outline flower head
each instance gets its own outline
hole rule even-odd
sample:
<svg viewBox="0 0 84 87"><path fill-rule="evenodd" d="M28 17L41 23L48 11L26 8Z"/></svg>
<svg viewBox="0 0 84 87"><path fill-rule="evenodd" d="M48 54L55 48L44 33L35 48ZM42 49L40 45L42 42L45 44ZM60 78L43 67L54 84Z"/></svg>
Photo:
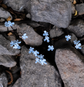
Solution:
<svg viewBox="0 0 84 87"><path fill-rule="evenodd" d="M81 42L76 40L74 41L73 41L75 45L80 43Z"/></svg>
<svg viewBox="0 0 84 87"><path fill-rule="evenodd" d="M75 48L77 49L81 49L81 43L77 43L79 44L76 44Z"/></svg>
<svg viewBox="0 0 84 87"><path fill-rule="evenodd" d="M37 50L33 52L33 53L36 57L39 53Z"/></svg>
<svg viewBox="0 0 84 87"><path fill-rule="evenodd" d="M44 55L41 54L37 56L40 58L41 59L45 58L44 57Z"/></svg>
<svg viewBox="0 0 84 87"><path fill-rule="evenodd" d="M47 31L44 31L43 36L48 36L49 35Z"/></svg>
<svg viewBox="0 0 84 87"><path fill-rule="evenodd" d="M49 37L47 36L46 35L44 41L50 42L49 41Z"/></svg>
<svg viewBox="0 0 84 87"><path fill-rule="evenodd" d="M29 37L25 34L27 33L24 33L22 37L23 41L24 40Z"/></svg>
<svg viewBox="0 0 84 87"><path fill-rule="evenodd" d="M42 65L47 64L46 61L46 59L40 59L40 64Z"/></svg>
<svg viewBox="0 0 84 87"><path fill-rule="evenodd" d="M17 43L15 44L14 44L13 48L16 49L21 49L21 48Z"/></svg>
<svg viewBox="0 0 84 87"><path fill-rule="evenodd" d="M35 48L31 47L29 49L29 54L32 53L34 53L34 49Z"/></svg>
<svg viewBox="0 0 84 87"><path fill-rule="evenodd" d="M53 51L54 49L53 44L52 46L48 45L48 51L51 51L49 50Z"/></svg>
<svg viewBox="0 0 84 87"><path fill-rule="evenodd" d="M67 42L68 41L71 39L71 35L66 35L65 37Z"/></svg>
<svg viewBox="0 0 84 87"><path fill-rule="evenodd" d="M14 22L9 21L4 23L6 27L9 27L14 25Z"/></svg>

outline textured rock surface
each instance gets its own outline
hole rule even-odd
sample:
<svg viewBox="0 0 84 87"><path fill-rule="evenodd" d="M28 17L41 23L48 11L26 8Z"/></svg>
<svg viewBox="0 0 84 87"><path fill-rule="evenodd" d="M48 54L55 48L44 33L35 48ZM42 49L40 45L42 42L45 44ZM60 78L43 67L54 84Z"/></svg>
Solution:
<svg viewBox="0 0 84 87"><path fill-rule="evenodd" d="M36 65L35 62L35 56L31 54L28 53L28 49L27 48L23 46L22 49L21 54L22 52L20 60L21 64L20 63L22 73L21 80L21 87L28 87L26 86L31 87L61 87L59 75L58 75L57 71L55 71L54 67L49 65L50 64L44 65L43 66L37 63Z"/></svg>
<svg viewBox="0 0 84 87"><path fill-rule="evenodd" d="M74 22L73 20L73 25L69 25L68 30L69 30L74 33L79 37L82 37L84 34L84 21L82 20L75 20Z"/></svg>
<svg viewBox="0 0 84 87"><path fill-rule="evenodd" d="M0 87L7 87L8 82L6 77L5 73L4 73L0 75Z"/></svg>
<svg viewBox="0 0 84 87"><path fill-rule="evenodd" d="M81 51L84 55L84 45L82 45L81 48L82 48Z"/></svg>
<svg viewBox="0 0 84 87"><path fill-rule="evenodd" d="M84 3L80 4L76 4L76 9L79 15L83 15L84 13Z"/></svg>
<svg viewBox="0 0 84 87"><path fill-rule="evenodd" d="M50 30L50 36L51 38L60 36L64 33L63 32L61 29L54 26L53 29Z"/></svg>
<svg viewBox="0 0 84 87"><path fill-rule="evenodd" d="M37 21L43 22L47 22L52 24L58 27L60 27L64 28L68 27L69 24L71 19L71 2L70 1L66 1L60 0L61 1L55 0L39 0L41 1L35 0L31 0L31 10L32 20Z"/></svg>
<svg viewBox="0 0 84 87"><path fill-rule="evenodd" d="M0 6L0 18L5 18L6 19L10 16L12 18L11 14L2 8Z"/></svg>
<svg viewBox="0 0 84 87"><path fill-rule="evenodd" d="M74 54L71 50L67 49L58 49L56 50L55 59L56 63L60 73L65 86L66 87L83 87L84 85L84 57L82 56L80 54L74 51L75 52ZM80 56L79 58L79 54ZM78 54L75 54L76 53Z"/></svg>
<svg viewBox="0 0 84 87"><path fill-rule="evenodd" d="M23 41L28 45L30 45L37 46L42 44L42 41L43 37L36 33L33 29L33 28L25 24L20 25L17 29L17 33L18 32L20 38L22 38L22 36L25 32L27 34L28 38L27 38Z"/></svg>
<svg viewBox="0 0 84 87"><path fill-rule="evenodd" d="M0 48L1 46L0 50L0 54L7 55L16 55L20 53L20 50L12 49L14 48L10 47L10 41L9 41L4 37L1 35L0 36Z"/></svg>

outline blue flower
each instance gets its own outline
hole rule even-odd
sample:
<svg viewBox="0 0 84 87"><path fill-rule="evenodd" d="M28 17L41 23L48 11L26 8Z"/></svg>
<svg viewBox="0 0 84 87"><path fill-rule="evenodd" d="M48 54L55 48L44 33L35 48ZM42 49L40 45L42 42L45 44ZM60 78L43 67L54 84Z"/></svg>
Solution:
<svg viewBox="0 0 84 87"><path fill-rule="evenodd" d="M29 49L29 54L32 53L34 53L34 49L35 48L31 47Z"/></svg>
<svg viewBox="0 0 84 87"><path fill-rule="evenodd" d="M53 51L54 49L53 44L52 46L48 45L48 51L51 51L49 50Z"/></svg>
<svg viewBox="0 0 84 87"><path fill-rule="evenodd" d="M49 37L47 36L46 35L44 41L50 42L49 41Z"/></svg>
<svg viewBox="0 0 84 87"><path fill-rule="evenodd" d="M48 36L49 35L47 31L44 31L43 36Z"/></svg>
<svg viewBox="0 0 84 87"><path fill-rule="evenodd" d="M18 49L22 48L18 45L22 42L21 41L15 40L10 42L10 46L14 48L14 49Z"/></svg>
<svg viewBox="0 0 84 87"><path fill-rule="evenodd" d="M37 56L39 57L37 58L43 59L44 57L45 56L41 54Z"/></svg>
<svg viewBox="0 0 84 87"><path fill-rule="evenodd" d="M42 65L47 64L46 61L46 59L40 59L40 64Z"/></svg>
<svg viewBox="0 0 84 87"><path fill-rule="evenodd" d="M68 40L71 39L71 35L66 35L66 37L65 35L66 41L70 41Z"/></svg>
<svg viewBox="0 0 84 87"><path fill-rule="evenodd" d="M27 33L24 33L22 37L22 39L26 40L25 39L29 37L25 34Z"/></svg>
<svg viewBox="0 0 84 87"><path fill-rule="evenodd" d="M73 41L75 45L80 43L81 42L76 40L74 41Z"/></svg>
<svg viewBox="0 0 84 87"><path fill-rule="evenodd" d="M36 57L39 53L37 50L33 52L33 53Z"/></svg>
<svg viewBox="0 0 84 87"><path fill-rule="evenodd" d="M35 63L40 63L40 59L38 58L37 57Z"/></svg>
<svg viewBox="0 0 84 87"><path fill-rule="evenodd" d="M14 22L9 21L4 23L6 27L9 27L14 25Z"/></svg>
<svg viewBox="0 0 84 87"><path fill-rule="evenodd" d="M81 47L81 43L77 43L79 44L76 44L75 48L77 49L81 49L80 45Z"/></svg>
<svg viewBox="0 0 84 87"><path fill-rule="evenodd" d="M15 44L14 44L13 48L16 49L21 49L21 48L17 43Z"/></svg>

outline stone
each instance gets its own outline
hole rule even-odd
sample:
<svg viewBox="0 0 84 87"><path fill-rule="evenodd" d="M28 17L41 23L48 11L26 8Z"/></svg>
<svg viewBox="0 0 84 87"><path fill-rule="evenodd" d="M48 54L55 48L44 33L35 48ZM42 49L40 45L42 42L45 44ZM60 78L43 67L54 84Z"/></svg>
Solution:
<svg viewBox="0 0 84 87"><path fill-rule="evenodd" d="M13 47L10 47L10 41L6 39L6 38L1 35L0 36L0 55L12 55L10 56L14 55L12 56L16 55L20 53L20 50L16 49L13 49Z"/></svg>
<svg viewBox="0 0 84 87"><path fill-rule="evenodd" d="M74 20L70 26L69 24L68 30L69 30L75 34L76 36L81 37L84 35L84 21L82 20L75 20L75 22Z"/></svg>
<svg viewBox="0 0 84 87"><path fill-rule="evenodd" d="M0 54L0 65L7 67L13 67L17 64L16 63L13 59L13 57L7 55L3 55L1 56Z"/></svg>
<svg viewBox="0 0 84 87"><path fill-rule="evenodd" d="M5 73L2 73L0 76L0 87L7 87L8 81L6 76Z"/></svg>
<svg viewBox="0 0 84 87"><path fill-rule="evenodd" d="M0 18L3 18L8 19L6 18L11 17L12 20L12 18L11 14L7 11L0 7Z"/></svg>
<svg viewBox="0 0 84 87"><path fill-rule="evenodd" d="M81 51L84 55L84 45L81 45Z"/></svg>
<svg viewBox="0 0 84 87"><path fill-rule="evenodd" d="M35 57L32 53L30 54L27 52L29 51L24 45L21 50L21 54L20 63L22 73L21 71L22 75L21 76L21 87L62 87L60 82L60 78L58 73L54 68L54 67L48 64L47 65L43 65L43 66L39 64L40 63L35 64Z"/></svg>
<svg viewBox="0 0 84 87"><path fill-rule="evenodd" d="M53 28L53 29L50 30L50 37L52 38L61 36L63 33L63 32L59 27L58 29L55 25Z"/></svg>
<svg viewBox="0 0 84 87"><path fill-rule="evenodd" d="M45 22L50 23L58 27L59 28L67 28L70 22L71 18L72 11L70 10L72 10L71 6L71 2L69 0L65 1L67 0L39 0L41 1L35 0L31 0L31 14L32 20L39 22Z"/></svg>
<svg viewBox="0 0 84 87"><path fill-rule="evenodd" d="M83 15L84 13L84 3L80 3L82 4L76 4L76 9L78 13L78 15Z"/></svg>
<svg viewBox="0 0 84 87"><path fill-rule="evenodd" d="M84 56L81 55L78 51L73 48L74 49L57 49L55 53L55 61L57 66L62 79L64 83L64 87L83 87L84 85Z"/></svg>
<svg viewBox="0 0 84 87"><path fill-rule="evenodd" d="M42 41L43 37L36 33L33 29L33 28L25 24L21 24L21 26L20 24L18 28L17 26L17 32L20 38L22 38L22 36L25 32L26 34L28 37L29 38L27 38L24 40L23 40L27 45L38 46L42 44Z"/></svg>

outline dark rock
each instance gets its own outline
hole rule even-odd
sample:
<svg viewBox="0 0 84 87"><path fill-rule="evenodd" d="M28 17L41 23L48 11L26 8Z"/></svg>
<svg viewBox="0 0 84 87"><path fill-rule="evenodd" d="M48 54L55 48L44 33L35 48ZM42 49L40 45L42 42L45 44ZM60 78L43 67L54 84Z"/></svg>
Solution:
<svg viewBox="0 0 84 87"><path fill-rule="evenodd" d="M61 76L64 83L64 87L83 87L84 85L84 58L80 53L75 50L74 51L67 49L58 49L56 50L55 59L56 63L59 70Z"/></svg>
<svg viewBox="0 0 84 87"><path fill-rule="evenodd" d="M12 18L11 14L7 11L6 11L2 8L0 8L0 18L3 18L8 19L6 18L11 17L11 20Z"/></svg>
<svg viewBox="0 0 84 87"><path fill-rule="evenodd" d="M56 37L58 37L62 35L63 33L63 31L61 29L54 26L53 29L50 30L50 36L51 38Z"/></svg>
<svg viewBox="0 0 84 87"><path fill-rule="evenodd" d="M0 87L7 87L8 81L6 77L5 73L4 73L0 75Z"/></svg>
<svg viewBox="0 0 84 87"><path fill-rule="evenodd" d="M21 87L28 87L26 86L31 87L61 87L60 78L58 73L54 68L54 67L48 64L47 65L43 65L43 66L37 63L36 65L35 62L35 56L33 54L29 54L28 52L29 50L25 47L23 46L21 52L21 56L20 61L21 65L20 63L22 74L21 77Z"/></svg>
<svg viewBox="0 0 84 87"><path fill-rule="evenodd" d="M57 0L48 0L50 1L44 0L39 0L41 1L35 0L31 0L31 12L32 20L39 22L45 22L50 23L60 28L60 27L63 28L67 28L70 22L71 18L71 2L70 1L66 1L60 0L61 1Z"/></svg>
<svg viewBox="0 0 84 87"><path fill-rule="evenodd" d="M10 47L10 41L9 41L6 39L4 39L6 38L1 35L0 36L0 48L1 46L0 51L0 55L16 55L20 53L20 50L12 49L14 48Z"/></svg>
<svg viewBox="0 0 84 87"><path fill-rule="evenodd" d="M74 33L79 37L82 37L84 34L84 21L82 20L77 20L73 21L73 22L70 26L69 24L68 30L69 30Z"/></svg>
<svg viewBox="0 0 84 87"><path fill-rule="evenodd" d="M84 13L84 3L80 4L76 4L76 9L78 13L78 15L83 15Z"/></svg>
<svg viewBox="0 0 84 87"><path fill-rule="evenodd" d="M84 55L84 45L82 45L81 47L81 51Z"/></svg>
<svg viewBox="0 0 84 87"><path fill-rule="evenodd" d="M38 46L42 44L42 41L43 37L36 33L33 29L33 28L25 24L20 25L17 29L17 33L18 33L20 38L22 38L22 36L25 32L27 35L29 37L24 40L23 41L28 45Z"/></svg>

